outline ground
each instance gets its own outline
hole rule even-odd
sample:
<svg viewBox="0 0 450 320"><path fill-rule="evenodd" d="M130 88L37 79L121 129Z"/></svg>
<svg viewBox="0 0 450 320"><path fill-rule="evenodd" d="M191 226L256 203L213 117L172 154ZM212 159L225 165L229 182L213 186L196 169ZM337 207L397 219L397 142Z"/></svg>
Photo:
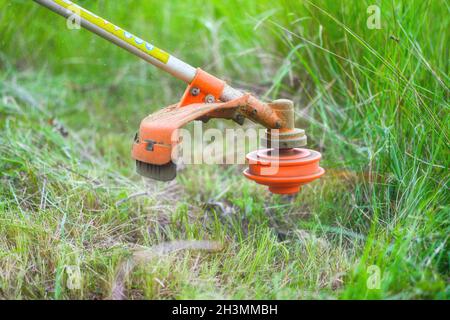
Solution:
<svg viewBox="0 0 450 320"><path fill-rule="evenodd" d="M127 1L77 1L82 5L193 64L199 66L265 99L288 98L296 102L297 126L306 129L310 147L323 153L322 166L328 171L322 179L304 187L298 197L275 196L242 176L243 165L187 165L172 183L154 183L136 176L130 153L132 139L142 117L180 98L184 85L177 80L83 30L67 30L66 21L32 2L0 0L0 298L19 299L170 299L227 298L242 299L362 299L421 298L444 299L449 298L449 99L448 54L449 7L446 1L258 1ZM231 123L217 120L207 125L223 129ZM378 11L369 5L379 8L380 26L370 17Z"/></svg>

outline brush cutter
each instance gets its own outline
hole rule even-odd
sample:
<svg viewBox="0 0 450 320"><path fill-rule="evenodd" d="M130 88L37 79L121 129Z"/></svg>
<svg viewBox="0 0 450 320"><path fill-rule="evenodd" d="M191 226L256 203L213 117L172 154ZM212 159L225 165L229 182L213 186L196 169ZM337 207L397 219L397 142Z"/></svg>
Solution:
<svg viewBox="0 0 450 320"><path fill-rule="evenodd" d="M300 186L316 179L323 175L325 171L318 165L321 157L319 152L302 148L306 143L305 131L294 127L294 106L290 100L277 100L270 103L263 102L254 96L236 89L219 79L199 68L195 68L136 36L68 0L33 0L36 2L65 17L72 19L85 28L187 83L187 87L179 102L164 108L144 118L136 135L132 148L132 156L136 161L137 171L140 175L162 181L169 181L176 177L176 161L172 158L174 150L181 141L177 130L190 122L196 120L206 121L212 118L230 119L242 125L245 118L260 124L266 128L262 143L268 148L249 153L246 157L250 166L243 172L246 177L260 184L267 185L271 192L279 194L294 194L300 190Z"/></svg>

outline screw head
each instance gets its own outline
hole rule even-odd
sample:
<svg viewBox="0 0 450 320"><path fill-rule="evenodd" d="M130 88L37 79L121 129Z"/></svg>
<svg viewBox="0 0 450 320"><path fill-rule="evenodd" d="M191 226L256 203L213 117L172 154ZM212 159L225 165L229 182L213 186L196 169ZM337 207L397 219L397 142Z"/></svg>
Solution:
<svg viewBox="0 0 450 320"><path fill-rule="evenodd" d="M214 103L215 101L215 97L213 95L209 94L205 97L205 102L208 103Z"/></svg>
<svg viewBox="0 0 450 320"><path fill-rule="evenodd" d="M200 93L200 89L196 87L192 88L190 92L192 96L198 96Z"/></svg>
<svg viewBox="0 0 450 320"><path fill-rule="evenodd" d="M239 125L243 125L245 120L244 116L241 114L237 114L235 118L235 120Z"/></svg>

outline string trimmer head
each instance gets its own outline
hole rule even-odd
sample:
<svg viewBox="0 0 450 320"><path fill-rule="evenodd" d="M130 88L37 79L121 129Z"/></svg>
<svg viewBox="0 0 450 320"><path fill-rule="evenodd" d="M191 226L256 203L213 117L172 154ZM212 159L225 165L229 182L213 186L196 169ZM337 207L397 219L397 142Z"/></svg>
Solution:
<svg viewBox="0 0 450 320"><path fill-rule="evenodd" d="M142 121L132 147L132 156L136 161L137 172L143 176L163 181L173 180L176 175L176 165L172 158L174 149L181 142L177 131L189 122L196 120L208 120L212 118L230 119L242 125L245 118L262 125L267 129L262 141L268 148L248 153L247 158L250 167L243 172L246 177L260 184L267 185L272 193L289 194L297 193L302 185L318 178L324 174L324 170L319 167L320 153L303 148L307 141L305 131L294 127L294 106L290 100L279 100L269 103L262 102L253 95L236 90L221 80L198 68L193 67L149 43L102 18L67 0L34 0L64 17L72 18L85 28L132 53L181 80L185 81L188 85L180 101L146 117Z"/></svg>

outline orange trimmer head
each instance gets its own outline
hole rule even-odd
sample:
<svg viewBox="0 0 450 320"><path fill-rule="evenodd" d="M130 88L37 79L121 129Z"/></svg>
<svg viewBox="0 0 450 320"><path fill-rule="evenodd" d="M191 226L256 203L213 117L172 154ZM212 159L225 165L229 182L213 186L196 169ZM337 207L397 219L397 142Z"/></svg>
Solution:
<svg viewBox="0 0 450 320"><path fill-rule="evenodd" d="M311 150L299 148L293 148L289 149L265 149L252 152L247 155L247 159L250 167L244 171L244 175L248 178L260 184L268 186L271 192L277 194L293 194L299 192L301 186L321 177L325 173L324 169L319 166L321 155L319 152Z"/></svg>

